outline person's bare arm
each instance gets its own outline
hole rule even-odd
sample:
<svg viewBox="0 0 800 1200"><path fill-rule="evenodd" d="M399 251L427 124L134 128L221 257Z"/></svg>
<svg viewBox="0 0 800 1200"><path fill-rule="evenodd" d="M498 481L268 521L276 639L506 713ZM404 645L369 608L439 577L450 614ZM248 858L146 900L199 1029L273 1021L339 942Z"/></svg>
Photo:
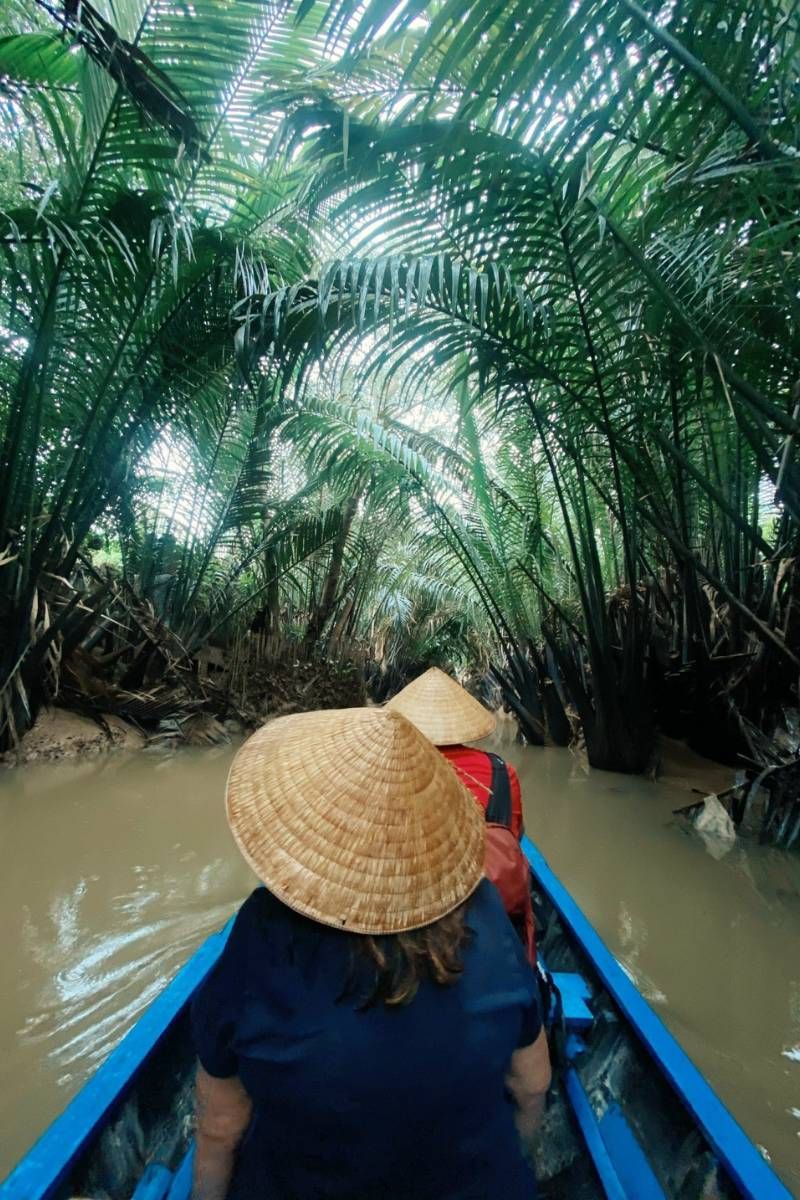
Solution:
<svg viewBox="0 0 800 1200"><path fill-rule="evenodd" d="M195 1094L196 1114L196 1147L193 1175L192 1200L225 1200L233 1170L236 1150L250 1122L253 1104L238 1076L222 1079L211 1076L198 1063Z"/></svg>
<svg viewBox="0 0 800 1200"><path fill-rule="evenodd" d="M551 1067L548 1047L545 1033L543 1028L536 1040L531 1044L518 1050L513 1054L506 1080L506 1085L515 1105L515 1121L523 1144L527 1145L538 1127L544 1111L545 1096L551 1080Z"/></svg>

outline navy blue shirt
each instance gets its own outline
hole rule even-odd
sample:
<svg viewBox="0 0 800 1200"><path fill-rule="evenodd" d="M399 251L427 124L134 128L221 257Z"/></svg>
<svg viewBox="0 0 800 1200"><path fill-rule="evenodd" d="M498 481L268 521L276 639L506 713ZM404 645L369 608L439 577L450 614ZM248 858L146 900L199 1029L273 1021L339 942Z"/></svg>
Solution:
<svg viewBox="0 0 800 1200"><path fill-rule="evenodd" d="M450 987L423 980L413 1001L406 1006L358 1008L363 991L346 992L353 973L352 936L297 915L260 887L238 912L226 949L193 1003L193 1025L198 1056L207 1073L221 1078L238 1074L252 1099L255 1113L240 1149L229 1197L236 1200L528 1200L535 1195L535 1180L522 1155L504 1080L513 1051L536 1040L541 1028L537 982L494 886L484 879L468 903L467 924L473 935L464 953L464 974Z"/></svg>

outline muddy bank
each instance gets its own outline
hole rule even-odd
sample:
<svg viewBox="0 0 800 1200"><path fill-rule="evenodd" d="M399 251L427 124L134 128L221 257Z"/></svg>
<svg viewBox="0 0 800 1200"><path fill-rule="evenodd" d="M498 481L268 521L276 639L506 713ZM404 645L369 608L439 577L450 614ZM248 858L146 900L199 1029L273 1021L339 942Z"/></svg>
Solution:
<svg viewBox="0 0 800 1200"><path fill-rule="evenodd" d="M248 728L256 728L271 718L292 713L323 709L358 707L366 704L366 691L361 664L351 661L339 661L313 658L307 661L292 661L251 666L245 679L245 686L240 697L233 693L232 701L238 708Z"/></svg>
<svg viewBox="0 0 800 1200"><path fill-rule="evenodd" d="M92 716L65 708L42 709L33 728L24 735L18 750L0 756L0 764L13 765L82 757L91 758L114 750L169 749L184 745L199 747L224 744L249 733L274 717L315 709L356 707L369 702L361 669L354 662L312 661L264 664L248 671L245 687L236 690L224 679L210 681L216 697L213 707L182 711L176 694L175 712L146 723L133 722L117 712L101 711ZM661 736L658 743L657 764L651 777L670 786L705 794L721 792L733 785L737 773L730 767L706 759L680 741ZM517 743L519 726L513 716L500 710L496 713L498 724L496 740L505 747ZM580 747L569 751L577 766L589 773L588 759Z"/></svg>
<svg viewBox="0 0 800 1200"><path fill-rule="evenodd" d="M90 758L116 750L136 750L144 747L146 739L142 733L114 714L98 714L98 720L58 708L41 710L34 726L23 737L17 751L10 751L0 757L0 763L7 766L80 757Z"/></svg>
<svg viewBox="0 0 800 1200"><path fill-rule="evenodd" d="M736 780L737 772L734 768L704 757L679 740L660 735L657 741L654 768L650 774L631 777L663 784L672 789L680 789L690 793L690 798L697 798L697 793L716 794L730 788ZM504 754L511 747L523 748L518 739L518 728L515 718L509 713L497 711L497 728L493 740ZM580 747L572 747L567 751L574 764L575 770L583 772L586 777L592 776L602 779L605 773L598 774L590 765L584 749Z"/></svg>
<svg viewBox="0 0 800 1200"><path fill-rule="evenodd" d="M168 749L183 745L193 746L220 745L255 729L274 717L313 709L356 707L367 702L363 678L358 666L350 662L309 661L258 666L249 673L245 687L236 693L222 681L203 681L210 698L207 705L187 704L185 694L175 692L173 711L161 700L158 716L132 721L123 712L97 711L91 715L66 708L41 709L34 725L23 737L18 748L0 756L0 763L8 766L81 757L89 758L116 750Z"/></svg>
<svg viewBox="0 0 800 1200"><path fill-rule="evenodd" d="M739 774L733 767L716 762L699 754L683 742L662 735L658 742L658 765L655 780L693 793L716 794L725 791L735 783Z"/></svg>

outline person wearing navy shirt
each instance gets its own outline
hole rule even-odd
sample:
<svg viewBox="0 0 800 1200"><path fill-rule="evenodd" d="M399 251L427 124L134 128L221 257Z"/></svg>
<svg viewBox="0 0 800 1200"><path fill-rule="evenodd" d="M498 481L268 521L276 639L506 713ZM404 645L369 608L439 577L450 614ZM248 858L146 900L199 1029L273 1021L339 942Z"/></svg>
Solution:
<svg viewBox="0 0 800 1200"><path fill-rule="evenodd" d="M228 818L241 849L268 886L257 888L237 913L225 950L193 1003L192 1022L198 1059L198 1120L193 1200L531 1200L536 1183L522 1146L537 1122L550 1075L535 978L494 886L482 877L483 825L478 808L434 749L401 715L366 709L280 718L255 735L236 758L228 789ZM309 734L314 740L313 763L295 761Z"/></svg>

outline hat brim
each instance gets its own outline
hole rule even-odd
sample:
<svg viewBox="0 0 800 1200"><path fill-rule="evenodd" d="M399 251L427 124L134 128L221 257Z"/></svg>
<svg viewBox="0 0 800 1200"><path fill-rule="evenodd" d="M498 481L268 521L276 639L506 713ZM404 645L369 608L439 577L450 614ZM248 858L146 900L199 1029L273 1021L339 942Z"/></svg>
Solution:
<svg viewBox="0 0 800 1200"><path fill-rule="evenodd" d="M321 923L363 934L399 933L428 925L457 908L475 890L484 872L484 824L480 808L448 764L402 716L371 708L301 714L276 719L252 736L238 752L229 774L226 803L229 824L243 857L272 892L289 907Z"/></svg>

